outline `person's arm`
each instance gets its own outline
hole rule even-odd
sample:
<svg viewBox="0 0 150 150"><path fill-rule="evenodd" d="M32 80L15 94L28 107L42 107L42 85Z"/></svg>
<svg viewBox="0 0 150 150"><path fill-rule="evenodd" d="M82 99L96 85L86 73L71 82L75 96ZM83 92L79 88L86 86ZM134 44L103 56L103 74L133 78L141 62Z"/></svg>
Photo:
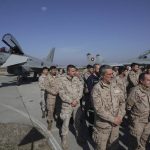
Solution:
<svg viewBox="0 0 150 150"><path fill-rule="evenodd" d="M82 83L79 79L79 90L77 91L79 91L77 99L78 102L78 104L83 95L83 88L84 88Z"/></svg>
<svg viewBox="0 0 150 150"><path fill-rule="evenodd" d="M135 88L133 88L130 93L127 99L127 104L126 108L129 112L131 110L135 102L136 96Z"/></svg>
<svg viewBox="0 0 150 150"><path fill-rule="evenodd" d="M39 87L41 90L45 90L44 81L44 79L40 77L39 78L38 83Z"/></svg>
<svg viewBox="0 0 150 150"><path fill-rule="evenodd" d="M123 118L126 113L125 108L125 96L124 91L120 91L122 92L119 96L119 111L118 116L121 116Z"/></svg>
<svg viewBox="0 0 150 150"><path fill-rule="evenodd" d="M55 88L51 88L50 82L48 76L47 76L44 81L45 85L45 90L50 94L54 96L56 96L58 93L58 87L56 86L58 86L56 81L55 85L56 83Z"/></svg>
<svg viewBox="0 0 150 150"><path fill-rule="evenodd" d="M93 86L92 77L90 75L86 81L87 87L89 92L91 93Z"/></svg>
<svg viewBox="0 0 150 150"><path fill-rule="evenodd" d="M136 86L138 83L138 82L134 74L130 73L132 74L129 73L129 81L134 85L132 86Z"/></svg>
<svg viewBox="0 0 150 150"><path fill-rule="evenodd" d="M65 90L63 83L60 81L59 86L59 95L62 101L66 103L71 104L72 103L72 99L68 96Z"/></svg>
<svg viewBox="0 0 150 150"><path fill-rule="evenodd" d="M110 113L104 109L104 105L101 98L101 93L99 89L100 88L98 84L96 84L93 89L92 92L92 96L94 108L97 115L101 118L111 123L114 123L115 117Z"/></svg>

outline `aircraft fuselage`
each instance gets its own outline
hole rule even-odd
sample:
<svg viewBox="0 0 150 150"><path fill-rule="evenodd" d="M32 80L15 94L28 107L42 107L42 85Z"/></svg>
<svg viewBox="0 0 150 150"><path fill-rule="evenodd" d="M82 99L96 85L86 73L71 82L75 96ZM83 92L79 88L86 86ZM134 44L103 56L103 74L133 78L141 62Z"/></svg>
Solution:
<svg viewBox="0 0 150 150"><path fill-rule="evenodd" d="M9 53L4 52L0 52L0 65L4 64L10 55Z"/></svg>

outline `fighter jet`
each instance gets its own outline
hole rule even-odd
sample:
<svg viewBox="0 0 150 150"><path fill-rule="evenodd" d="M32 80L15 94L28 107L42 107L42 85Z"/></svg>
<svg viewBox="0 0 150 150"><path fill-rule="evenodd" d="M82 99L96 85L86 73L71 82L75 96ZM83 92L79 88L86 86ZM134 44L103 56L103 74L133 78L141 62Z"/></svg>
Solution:
<svg viewBox="0 0 150 150"><path fill-rule="evenodd" d="M87 55L87 58L88 64L93 65L97 63L100 64L104 62L102 61L104 61L102 57L98 54L96 56L89 53L87 53L86 57Z"/></svg>
<svg viewBox="0 0 150 150"><path fill-rule="evenodd" d="M36 78L37 74L41 73L42 68L45 67L50 67L52 64L54 56L55 48L52 48L52 49L47 57L47 58L42 60L28 55L24 53L21 47L17 41L10 33L6 34L2 37L2 41L10 48L8 51L4 48L3 47L0 51L0 63L1 67L7 67L7 72L10 74L16 75L18 76L17 80L18 85L19 85L22 79L22 77L27 77L32 71L34 74L34 78Z"/></svg>
<svg viewBox="0 0 150 150"><path fill-rule="evenodd" d="M140 55L138 57L129 59L126 63L130 63L129 64L134 62L140 64L145 64L149 65L150 63L150 50L147 50L145 51ZM125 62L124 61L124 63L125 63Z"/></svg>
<svg viewBox="0 0 150 150"><path fill-rule="evenodd" d="M150 63L150 56L149 58L150 54L150 50L147 50L145 51L140 55L137 57L129 59L125 61L115 62L109 62L105 60L104 59L103 57L98 54L95 56L89 53L86 55L87 57L88 64L92 65L96 63L103 65L103 64L107 64L112 66L116 66L129 65L133 63L136 63L144 65L149 65Z"/></svg>

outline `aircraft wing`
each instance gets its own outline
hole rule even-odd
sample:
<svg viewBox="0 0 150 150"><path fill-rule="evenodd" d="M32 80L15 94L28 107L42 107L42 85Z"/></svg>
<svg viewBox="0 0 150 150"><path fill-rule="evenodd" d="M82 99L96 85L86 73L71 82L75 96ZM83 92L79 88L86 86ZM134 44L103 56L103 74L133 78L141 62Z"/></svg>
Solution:
<svg viewBox="0 0 150 150"><path fill-rule="evenodd" d="M114 62L104 61L97 64L104 65L108 65L113 67L114 66L123 66L125 64L121 62Z"/></svg>
<svg viewBox="0 0 150 150"><path fill-rule="evenodd" d="M150 60L148 59L141 58L143 59L139 58L141 59L137 58L132 58L134 59L131 59L127 61L121 62L124 64L130 64L134 63L141 64L150 64Z"/></svg>
<svg viewBox="0 0 150 150"><path fill-rule="evenodd" d="M135 63L141 64L145 64L149 65L150 63L150 61L146 60L138 60L136 61L132 61Z"/></svg>
<svg viewBox="0 0 150 150"><path fill-rule="evenodd" d="M139 59L131 59L131 60L119 62L117 63L105 63L103 64L107 64L111 66L118 66L127 65L131 65L133 63L141 64L141 65L145 64L149 65L150 63L150 61L149 60Z"/></svg>
<svg viewBox="0 0 150 150"><path fill-rule="evenodd" d="M19 65L23 64L27 62L28 57L24 56L16 55L13 54L11 55L10 56L6 61L1 67L6 67L15 65Z"/></svg>

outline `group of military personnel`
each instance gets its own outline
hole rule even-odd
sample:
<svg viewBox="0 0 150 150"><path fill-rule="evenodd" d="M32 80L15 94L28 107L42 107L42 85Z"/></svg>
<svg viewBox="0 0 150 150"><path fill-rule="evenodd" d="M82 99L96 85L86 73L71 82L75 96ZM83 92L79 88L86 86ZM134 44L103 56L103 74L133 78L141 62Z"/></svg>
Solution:
<svg viewBox="0 0 150 150"><path fill-rule="evenodd" d="M75 129L76 140L84 144L85 140L83 133L83 122L88 119L90 110L94 111L93 112L92 119L94 120L92 124L92 138L95 144L95 150L104 150L108 149L113 150L117 150L119 145L119 129L124 120L128 120L129 136L129 141L128 150L146 150L148 147L150 132L150 67L144 68L139 68L139 64L134 63L129 66L112 67L107 65L94 64L93 66L89 65L82 72L73 65L68 65L66 69L66 73L60 73L56 67L52 65L49 69L44 67L41 75L39 78L39 86L41 90L41 103L42 117L47 116L48 130L51 130L54 119L59 118L62 120L61 131L61 137L62 149L67 150L69 147L68 140L68 136L70 119L73 118L73 125ZM61 107L60 113L54 113L55 108L57 112L57 105L58 96L61 101Z"/></svg>

